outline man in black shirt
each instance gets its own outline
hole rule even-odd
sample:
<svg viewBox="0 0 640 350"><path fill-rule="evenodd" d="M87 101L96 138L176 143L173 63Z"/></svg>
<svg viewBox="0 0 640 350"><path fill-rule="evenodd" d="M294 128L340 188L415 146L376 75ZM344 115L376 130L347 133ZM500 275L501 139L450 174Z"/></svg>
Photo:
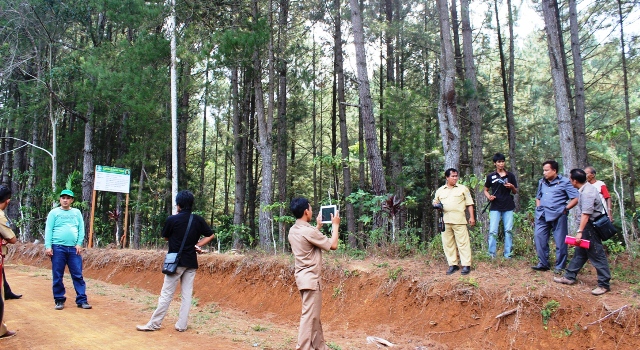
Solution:
<svg viewBox="0 0 640 350"><path fill-rule="evenodd" d="M148 323L135 327L140 331L154 331L159 329L168 309L179 281L180 282L182 299L178 319L174 327L177 331L182 332L187 330L188 316L191 305L194 278L198 267L197 254L202 252L201 248L215 238L211 229L202 217L191 213L194 200L193 194L186 190L178 193L176 197L176 205L178 213L167 218L161 235L168 241L169 253L178 253L184 237L186 233L190 217L193 216L191 226L178 262L178 266L175 274L165 276L157 307ZM200 241L201 236L205 237Z"/></svg>
<svg viewBox="0 0 640 350"><path fill-rule="evenodd" d="M491 257L495 259L496 251L496 244L500 219L503 223L505 236L504 253L504 257L508 259L511 257L513 221L513 213L515 206L513 195L517 193L517 180L514 174L505 170L505 156L500 153L496 153L493 157L493 162L497 170L487 175L484 187L484 194L490 202L490 212L489 216L490 222L488 244L488 252Z"/></svg>

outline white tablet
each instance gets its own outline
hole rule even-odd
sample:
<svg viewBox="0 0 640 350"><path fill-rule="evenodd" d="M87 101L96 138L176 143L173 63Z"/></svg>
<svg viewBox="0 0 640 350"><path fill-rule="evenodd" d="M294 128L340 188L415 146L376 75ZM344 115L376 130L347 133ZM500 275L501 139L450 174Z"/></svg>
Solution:
<svg viewBox="0 0 640 350"><path fill-rule="evenodd" d="M322 218L322 223L331 223L331 214L335 215L336 217L337 207L336 205L329 205L325 206L321 206L320 209L321 214Z"/></svg>

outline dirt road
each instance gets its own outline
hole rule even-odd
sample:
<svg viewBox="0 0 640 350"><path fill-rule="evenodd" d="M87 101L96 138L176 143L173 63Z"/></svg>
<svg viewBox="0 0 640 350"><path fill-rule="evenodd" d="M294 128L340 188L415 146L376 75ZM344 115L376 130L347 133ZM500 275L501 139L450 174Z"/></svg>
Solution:
<svg viewBox="0 0 640 350"><path fill-rule="evenodd" d="M55 310L52 296L50 271L27 266L8 265L6 270L7 278L13 290L24 295L22 299L6 301L5 321L9 328L19 333L14 337L0 341L0 349L6 350L41 349L192 349L234 349L265 348L258 336L253 343L242 336L243 328L236 323L238 335L236 339L229 339L225 336L215 336L215 330L209 331L198 326L198 322L209 309L212 316L221 314L221 310L211 309L211 306L192 309L192 322L197 324L183 333L175 331L172 327L176 320L178 300L174 301L161 330L153 332L140 332L135 330L135 324L144 324L148 319L157 301L157 296L138 289L108 284L100 281L88 279L88 298L94 309L86 310L77 308L74 302L75 293L70 279L66 276L65 282L68 300L63 310ZM254 330L244 328L250 333Z"/></svg>

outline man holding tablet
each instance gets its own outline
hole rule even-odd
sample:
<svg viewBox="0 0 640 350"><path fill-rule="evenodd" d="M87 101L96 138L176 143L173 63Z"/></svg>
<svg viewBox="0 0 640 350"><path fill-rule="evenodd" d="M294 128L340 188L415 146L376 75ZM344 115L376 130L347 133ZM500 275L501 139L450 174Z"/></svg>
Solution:
<svg viewBox="0 0 640 350"><path fill-rule="evenodd" d="M323 331L320 319L322 303L322 288L321 284L322 262L322 250L336 250L338 246L340 217L334 206L328 214L332 227L332 233L330 239L320 232L323 220L323 210L321 210L316 218L316 227L310 225L313 215L311 206L306 198L294 198L290 204L290 209L296 219L295 224L290 228L288 239L295 258L295 278L302 300L302 309L296 350L316 349L325 350L329 349L324 340Z"/></svg>

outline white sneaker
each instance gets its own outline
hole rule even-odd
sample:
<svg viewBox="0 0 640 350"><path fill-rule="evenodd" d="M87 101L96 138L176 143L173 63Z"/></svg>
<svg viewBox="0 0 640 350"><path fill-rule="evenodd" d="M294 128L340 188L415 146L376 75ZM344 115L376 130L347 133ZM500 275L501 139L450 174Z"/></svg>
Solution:
<svg viewBox="0 0 640 350"><path fill-rule="evenodd" d="M599 286L597 288L593 289L591 293L594 295L598 296L606 293L610 290L607 289Z"/></svg>
<svg viewBox="0 0 640 350"><path fill-rule="evenodd" d="M148 325L137 325L136 328L139 331L154 331L158 329L153 327L152 327Z"/></svg>

